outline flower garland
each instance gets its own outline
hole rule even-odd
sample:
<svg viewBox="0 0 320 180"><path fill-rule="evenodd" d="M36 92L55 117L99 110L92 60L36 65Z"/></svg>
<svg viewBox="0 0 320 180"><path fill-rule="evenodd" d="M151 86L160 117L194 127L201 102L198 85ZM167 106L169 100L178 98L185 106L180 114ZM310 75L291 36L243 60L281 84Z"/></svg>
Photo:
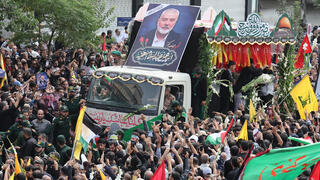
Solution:
<svg viewBox="0 0 320 180"><path fill-rule="evenodd" d="M290 111L294 110L294 104L292 99L291 96L288 96L294 85L293 83L294 81L294 75L296 70L294 66L295 60L294 61L295 55L294 46L288 46L286 47L287 51L286 55L282 54L281 54L279 58L279 62L277 67L278 71L278 77L279 75L278 82L278 87L275 94L276 100L279 103L283 101L284 98L286 103L287 104ZM281 113L285 113L286 112L282 105L280 109Z"/></svg>

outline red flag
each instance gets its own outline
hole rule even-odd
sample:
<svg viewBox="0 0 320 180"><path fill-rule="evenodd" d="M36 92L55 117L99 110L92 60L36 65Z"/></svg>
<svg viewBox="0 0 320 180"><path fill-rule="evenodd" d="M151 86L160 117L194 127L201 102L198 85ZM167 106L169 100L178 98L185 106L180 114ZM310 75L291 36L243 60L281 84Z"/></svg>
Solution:
<svg viewBox="0 0 320 180"><path fill-rule="evenodd" d="M165 166L164 159L161 164L153 175L151 179L152 180L165 180L166 176L165 175Z"/></svg>
<svg viewBox="0 0 320 180"><path fill-rule="evenodd" d="M227 129L227 131L221 134L221 144L222 144L226 136L231 128L233 124L234 119L232 117L232 119Z"/></svg>
<svg viewBox="0 0 320 180"><path fill-rule="evenodd" d="M300 47L296 57L295 58L296 61L294 65L295 65L295 67L299 69L303 68L304 62L304 58L305 54L313 52L312 51L311 46L307 35L306 35Z"/></svg>
<svg viewBox="0 0 320 180"><path fill-rule="evenodd" d="M103 41L103 45L102 50L104 51L108 50L106 48L106 40L104 36L103 39L104 37Z"/></svg>
<svg viewBox="0 0 320 180"><path fill-rule="evenodd" d="M320 161L318 161L316 165L314 167L310 177L309 176L309 180L320 180Z"/></svg>

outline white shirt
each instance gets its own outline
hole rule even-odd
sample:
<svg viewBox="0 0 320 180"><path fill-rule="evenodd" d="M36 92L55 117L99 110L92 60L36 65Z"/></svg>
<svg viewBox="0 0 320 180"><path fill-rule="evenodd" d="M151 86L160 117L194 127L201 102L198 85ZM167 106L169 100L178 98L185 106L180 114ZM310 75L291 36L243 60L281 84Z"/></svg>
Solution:
<svg viewBox="0 0 320 180"><path fill-rule="evenodd" d="M119 36L115 34L115 39L116 43L124 42L123 41L123 36L121 33Z"/></svg>
<svg viewBox="0 0 320 180"><path fill-rule="evenodd" d="M124 32L122 34L123 38L123 42L125 39L128 39L128 34Z"/></svg>
<svg viewBox="0 0 320 180"><path fill-rule="evenodd" d="M156 33L155 33L152 45L152 47L164 47L165 45L166 38L167 38L169 33L166 35L164 39L160 40L157 38Z"/></svg>

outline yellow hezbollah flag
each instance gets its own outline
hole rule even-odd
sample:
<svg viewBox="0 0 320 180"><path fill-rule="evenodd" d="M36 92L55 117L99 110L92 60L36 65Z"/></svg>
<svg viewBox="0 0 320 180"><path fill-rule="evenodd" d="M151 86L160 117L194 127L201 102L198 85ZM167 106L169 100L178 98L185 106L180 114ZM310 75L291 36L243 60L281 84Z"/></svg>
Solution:
<svg viewBox="0 0 320 180"><path fill-rule="evenodd" d="M295 102L301 118L302 119L306 120L305 112L306 110L308 114L309 113L312 111L317 111L318 109L318 103L315 94L311 85L310 79L308 75L307 75L291 90L290 94Z"/></svg>
<svg viewBox="0 0 320 180"><path fill-rule="evenodd" d="M254 107L253 104L252 100L250 98L249 111L249 120L251 123L256 115L256 112Z"/></svg>
<svg viewBox="0 0 320 180"><path fill-rule="evenodd" d="M248 141L248 137L247 126L247 120L245 120L245 122L242 127L239 135L236 139L238 141L240 139L242 139Z"/></svg>
<svg viewBox="0 0 320 180"><path fill-rule="evenodd" d="M80 155L82 147L82 145L80 141L81 132L83 119L86 107L84 106L85 107L81 108L78 118L76 126L75 133L74 145L73 150L74 148L73 155L76 158L74 159L80 160Z"/></svg>
<svg viewBox="0 0 320 180"><path fill-rule="evenodd" d="M15 173L18 174L22 172L19 162L17 153L15 151Z"/></svg>
<svg viewBox="0 0 320 180"><path fill-rule="evenodd" d="M9 138L7 137L8 140L10 144L13 151L14 151L15 159L14 157L15 161L15 173L16 175L22 172L23 172L21 168L21 166L19 162L18 155L16 150Z"/></svg>
<svg viewBox="0 0 320 180"><path fill-rule="evenodd" d="M31 158L28 158L27 165L28 166L32 165L31 164Z"/></svg>
<svg viewBox="0 0 320 180"><path fill-rule="evenodd" d="M5 72L5 76L3 77L1 82L0 87L1 89L3 87L4 83L5 82L7 77L6 76L6 72L5 65L4 61L3 56L4 55L0 54L0 59L1 69Z"/></svg>
<svg viewBox="0 0 320 180"><path fill-rule="evenodd" d="M103 172L102 172L100 168L98 168L98 170L100 174L101 180L106 180L106 177Z"/></svg>
<svg viewBox="0 0 320 180"><path fill-rule="evenodd" d="M15 172L13 172L11 176L10 175L9 180L14 180L15 174Z"/></svg>

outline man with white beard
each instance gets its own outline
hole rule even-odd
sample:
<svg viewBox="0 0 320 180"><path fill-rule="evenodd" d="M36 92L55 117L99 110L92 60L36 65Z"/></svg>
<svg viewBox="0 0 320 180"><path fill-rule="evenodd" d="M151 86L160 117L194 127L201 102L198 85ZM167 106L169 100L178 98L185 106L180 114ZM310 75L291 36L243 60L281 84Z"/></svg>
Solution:
<svg viewBox="0 0 320 180"><path fill-rule="evenodd" d="M178 10L173 8L171 8L164 11L163 11L157 21L157 28L152 30L148 32L144 35L139 38L140 42L144 42L144 46L161 47L165 47L170 49L175 48L179 46L180 40L180 34L174 31L173 29L177 22L180 14Z"/></svg>

